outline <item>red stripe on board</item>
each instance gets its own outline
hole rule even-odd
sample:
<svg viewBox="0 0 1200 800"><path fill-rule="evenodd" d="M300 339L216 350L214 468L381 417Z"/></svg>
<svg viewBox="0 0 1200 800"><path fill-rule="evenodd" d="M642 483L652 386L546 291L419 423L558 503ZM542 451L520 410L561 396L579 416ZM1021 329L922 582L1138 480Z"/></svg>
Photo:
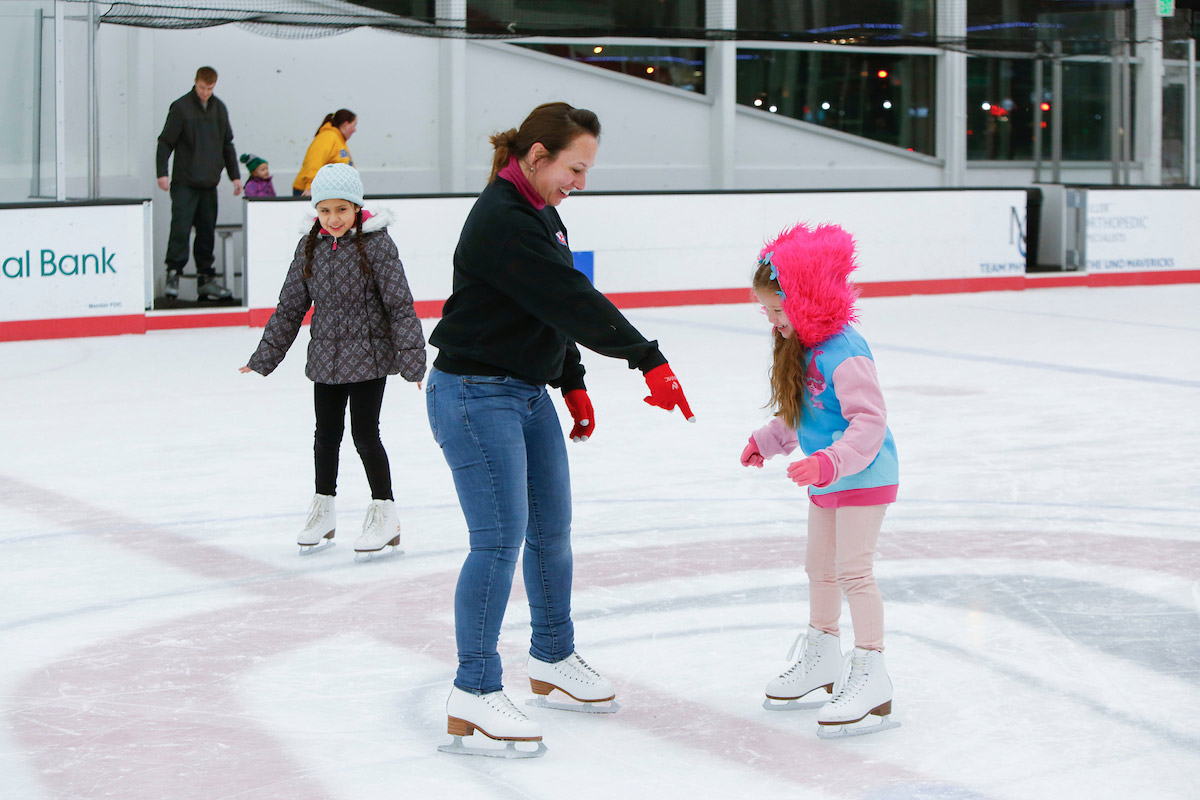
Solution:
<svg viewBox="0 0 1200 800"><path fill-rule="evenodd" d="M1024 275L987 278L966 278L904 281L884 281L859 284L862 297L886 297L922 294L939 294L1018 290L1026 288Z"/></svg>
<svg viewBox="0 0 1200 800"><path fill-rule="evenodd" d="M146 317L145 327L147 331L158 330L242 326L248 326L250 321L250 311L239 310L225 313L173 313Z"/></svg>
<svg viewBox="0 0 1200 800"><path fill-rule="evenodd" d="M8 341L102 336L145 332L145 317L142 313L129 315L111 315L91 317L31 320L0 322L0 341Z"/></svg>
<svg viewBox="0 0 1200 800"><path fill-rule="evenodd" d="M1200 270L1174 270L1170 271L1144 273L1134 272L1108 273L1088 273L1088 285L1095 287L1142 285L1162 285L1192 283L1200 282Z"/></svg>
<svg viewBox="0 0 1200 800"><path fill-rule="evenodd" d="M881 297L1074 287L1103 287L1187 284L1200 283L1200 270L1172 270L1155 272L1055 273L995 277L873 282L859 284L863 298ZM0 341L85 337L137 333L158 330L241 326L264 327L274 311L272 307L222 312L142 314L0 322ZM621 309L753 302L747 287L730 288L611 293L606 296ZM444 300L422 300L413 303L417 316L423 318L440 318ZM311 308L303 321L308 325L312 314Z"/></svg>

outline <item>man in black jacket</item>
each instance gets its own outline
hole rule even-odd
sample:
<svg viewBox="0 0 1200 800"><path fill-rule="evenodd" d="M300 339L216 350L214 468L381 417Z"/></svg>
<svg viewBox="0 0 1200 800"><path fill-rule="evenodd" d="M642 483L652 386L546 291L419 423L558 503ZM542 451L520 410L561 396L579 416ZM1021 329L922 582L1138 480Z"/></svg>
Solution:
<svg viewBox="0 0 1200 800"><path fill-rule="evenodd" d="M213 268L215 229L217 217L217 185L224 167L233 183L235 196L240 195L242 188L237 156L227 110L223 102L212 94L218 75L212 67L201 67L196 74L194 88L171 104L164 127L158 138L156 165L159 188L170 192L172 213L170 231L165 260L167 268L165 294L170 298L178 297L179 277L188 260L188 246L192 227L196 230L193 252L197 273L197 294L199 299L226 300L232 294L217 278ZM168 178L168 160L173 151L175 158Z"/></svg>

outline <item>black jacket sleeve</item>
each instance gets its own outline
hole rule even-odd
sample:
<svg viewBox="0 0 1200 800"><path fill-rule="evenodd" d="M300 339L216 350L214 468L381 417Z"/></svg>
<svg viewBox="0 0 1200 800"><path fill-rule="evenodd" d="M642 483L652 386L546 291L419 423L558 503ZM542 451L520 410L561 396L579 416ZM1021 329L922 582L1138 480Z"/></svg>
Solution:
<svg viewBox="0 0 1200 800"><path fill-rule="evenodd" d="M505 292L533 316L552 326L583 347L606 356L625 359L630 367L646 371L666 361L658 350L657 342L647 340L602 293L595 289L584 274L565 265L553 239L546 235L543 224L531 208L527 213L512 216L513 228L501 246L495 268L486 278L499 290Z"/></svg>

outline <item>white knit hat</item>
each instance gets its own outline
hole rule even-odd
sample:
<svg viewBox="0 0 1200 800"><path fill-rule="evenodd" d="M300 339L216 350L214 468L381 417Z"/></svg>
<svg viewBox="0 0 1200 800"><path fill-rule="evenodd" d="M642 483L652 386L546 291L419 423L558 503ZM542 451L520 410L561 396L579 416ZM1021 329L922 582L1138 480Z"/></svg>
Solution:
<svg viewBox="0 0 1200 800"><path fill-rule="evenodd" d="M321 201L331 199L344 199L361 207L363 203L363 185L359 173L351 166L341 163L333 163L321 167L313 178L311 185L311 200L314 207Z"/></svg>

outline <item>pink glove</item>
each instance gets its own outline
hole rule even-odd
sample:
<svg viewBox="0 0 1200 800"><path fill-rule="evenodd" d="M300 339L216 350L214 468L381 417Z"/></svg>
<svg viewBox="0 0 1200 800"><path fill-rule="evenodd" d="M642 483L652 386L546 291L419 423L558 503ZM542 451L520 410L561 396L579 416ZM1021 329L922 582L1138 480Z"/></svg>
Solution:
<svg viewBox="0 0 1200 800"><path fill-rule="evenodd" d="M822 484L826 482L822 480L823 472L829 473L829 468L824 468L827 460L818 455L814 455L788 465L787 476L800 486L807 486L813 484Z"/></svg>
<svg viewBox="0 0 1200 800"><path fill-rule="evenodd" d="M764 465L764 458L759 451L758 446L753 436L749 437L749 443L742 453L741 458L741 462L743 466L752 466L760 468Z"/></svg>
<svg viewBox="0 0 1200 800"><path fill-rule="evenodd" d="M668 364L664 363L646 372L644 377L651 394L643 400L647 403L670 411L678 406L685 417L689 422L694 422L695 418L682 391L678 380L670 368Z"/></svg>
<svg viewBox="0 0 1200 800"><path fill-rule="evenodd" d="M580 389L568 391L564 396L565 402L575 423L570 433L571 440L575 442L587 441L594 432L594 411L586 390Z"/></svg>

